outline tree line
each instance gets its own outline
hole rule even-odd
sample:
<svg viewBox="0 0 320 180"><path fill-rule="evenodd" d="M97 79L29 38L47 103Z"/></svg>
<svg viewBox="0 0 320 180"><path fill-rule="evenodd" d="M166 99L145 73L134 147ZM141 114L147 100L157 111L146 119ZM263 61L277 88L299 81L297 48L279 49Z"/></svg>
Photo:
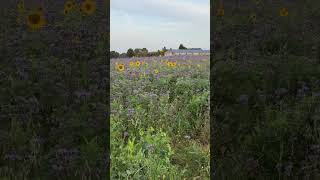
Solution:
<svg viewBox="0 0 320 180"><path fill-rule="evenodd" d="M160 56L164 56L165 52L168 51L166 47L161 48L163 49L153 52L149 52L147 48L134 48L136 49L129 48L126 53L120 53L116 51L111 51L110 54L110 58L116 58L139 57L145 57ZM182 44L180 44L178 49L188 49Z"/></svg>

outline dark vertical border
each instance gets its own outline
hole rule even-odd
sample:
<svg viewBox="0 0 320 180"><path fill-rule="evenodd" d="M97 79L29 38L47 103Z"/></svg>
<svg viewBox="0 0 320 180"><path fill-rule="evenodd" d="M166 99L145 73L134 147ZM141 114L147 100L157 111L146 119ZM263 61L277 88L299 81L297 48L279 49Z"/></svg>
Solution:
<svg viewBox="0 0 320 180"><path fill-rule="evenodd" d="M107 47L106 57L107 65L107 75L106 80L107 78L106 89L106 105L107 103L106 117L107 125L106 123L107 131L107 139L106 137L107 145L106 151L107 161L106 167L107 169L107 178L110 179L110 137L110 114L111 110L110 103L110 58L110 34L110 0L105 0L106 4L106 10L107 26L107 30L109 34L108 38Z"/></svg>
<svg viewBox="0 0 320 180"><path fill-rule="evenodd" d="M110 46L110 0L95 0L93 5L94 9L93 13L83 4L85 0L69 1L76 4L73 15L66 10L65 0L26 0L18 6L19 0L0 2L1 25L0 30L0 165L0 179L109 179L110 171L110 125L110 100L110 70L109 52ZM87 8L87 12L83 11L84 7Z"/></svg>
<svg viewBox="0 0 320 180"><path fill-rule="evenodd" d="M214 5L213 1L210 0L210 103L210 148L210 179L215 179L215 169L214 150L214 117L213 94L214 90L213 87L214 83L212 82L213 80L213 67L214 63L213 63L215 55L214 49L213 34L213 19L214 13L213 8L214 10Z"/></svg>

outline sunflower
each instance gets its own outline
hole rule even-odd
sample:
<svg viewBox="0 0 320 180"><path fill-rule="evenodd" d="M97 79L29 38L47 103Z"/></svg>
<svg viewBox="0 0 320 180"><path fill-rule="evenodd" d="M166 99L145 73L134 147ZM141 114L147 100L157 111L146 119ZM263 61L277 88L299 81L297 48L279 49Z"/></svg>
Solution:
<svg viewBox="0 0 320 180"><path fill-rule="evenodd" d="M289 13L287 8L281 8L279 12L279 15L282 17L284 17L288 16Z"/></svg>
<svg viewBox="0 0 320 180"><path fill-rule="evenodd" d="M63 14L66 15L70 13L71 11L76 10L77 5L75 1L73 0L67 0L64 5Z"/></svg>
<svg viewBox="0 0 320 180"><path fill-rule="evenodd" d="M96 4L94 0L85 0L81 5L81 12L82 12L87 15L90 15L94 13L96 9Z"/></svg>
<svg viewBox="0 0 320 180"><path fill-rule="evenodd" d="M22 14L23 12L24 14L25 9L24 0L20 0L22 1L19 1L18 5L17 3L18 12Z"/></svg>
<svg viewBox="0 0 320 180"><path fill-rule="evenodd" d="M27 24L32 30L36 30L42 28L46 23L46 21L44 15L42 11L37 10L37 11L30 12L27 16Z"/></svg>
<svg viewBox="0 0 320 180"><path fill-rule="evenodd" d="M67 0L64 5L64 10L68 11L72 10L75 6L76 5L74 1L68 0Z"/></svg>
<svg viewBox="0 0 320 180"><path fill-rule="evenodd" d="M134 62L132 61L129 62L131 68L132 67L134 66Z"/></svg>
<svg viewBox="0 0 320 180"><path fill-rule="evenodd" d="M225 16L224 15L225 13L223 8L219 8L217 11L216 15L219 17Z"/></svg>
<svg viewBox="0 0 320 180"><path fill-rule="evenodd" d="M159 73L159 70L158 69L154 69L154 73L157 74Z"/></svg>
<svg viewBox="0 0 320 180"><path fill-rule="evenodd" d="M139 62L141 61L136 61L135 65L138 67L139 67L141 63Z"/></svg>
<svg viewBox="0 0 320 180"><path fill-rule="evenodd" d="M172 62L168 61L166 62L167 66L171 67L171 63Z"/></svg>
<svg viewBox="0 0 320 180"><path fill-rule="evenodd" d="M121 72L125 70L125 65L121 63L122 64L117 64L117 69L120 73Z"/></svg>
<svg viewBox="0 0 320 180"><path fill-rule="evenodd" d="M170 65L170 67L176 67L177 63L176 65L176 62L171 62Z"/></svg>

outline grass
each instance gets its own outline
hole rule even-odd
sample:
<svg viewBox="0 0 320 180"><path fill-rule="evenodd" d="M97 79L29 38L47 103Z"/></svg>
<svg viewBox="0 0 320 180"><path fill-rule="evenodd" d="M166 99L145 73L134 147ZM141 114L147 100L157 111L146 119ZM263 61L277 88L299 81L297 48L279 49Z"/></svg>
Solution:
<svg viewBox="0 0 320 180"><path fill-rule="evenodd" d="M111 67L115 67L121 63L125 65L125 71L119 72L116 68L112 68L111 75L111 101L111 170L112 178L119 179L146 179L150 178L155 179L177 179L188 178L209 179L209 105L208 101L209 97L209 57L191 57L182 56L168 58L164 57L123 59L113 59ZM145 63L139 66L130 66L130 61L138 61ZM165 61L177 63L176 67L169 67ZM153 72L157 69L158 73Z"/></svg>
<svg viewBox="0 0 320 180"><path fill-rule="evenodd" d="M225 17L213 17L215 40L215 54L213 58L214 64L212 70L214 119L214 153L217 179L277 179L281 180L290 179L319 179L320 170L318 165L319 155L319 97L320 87L319 80L320 76L319 35L319 24L316 20L320 14L314 10L319 8L319 2L310 0L302 2L263 2L256 4L252 1L243 2L242 6L237 11L233 11L231 5L225 5ZM282 7L289 10L288 16L279 16L279 11ZM251 13L256 13L257 22L253 23L248 18Z"/></svg>

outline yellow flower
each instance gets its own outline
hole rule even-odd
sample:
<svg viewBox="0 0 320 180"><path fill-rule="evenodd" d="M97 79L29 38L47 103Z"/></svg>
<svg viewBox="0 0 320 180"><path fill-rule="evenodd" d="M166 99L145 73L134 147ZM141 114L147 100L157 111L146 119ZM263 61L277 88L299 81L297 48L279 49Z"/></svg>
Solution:
<svg viewBox="0 0 320 180"><path fill-rule="evenodd" d="M157 74L159 73L159 70L158 69L154 69L154 73Z"/></svg>
<svg viewBox="0 0 320 180"><path fill-rule="evenodd" d="M217 16L220 17L224 16L225 13L223 8L219 8L217 11Z"/></svg>
<svg viewBox="0 0 320 180"><path fill-rule="evenodd" d="M117 69L120 73L121 72L125 70L125 65L121 63L122 64L117 64Z"/></svg>
<svg viewBox="0 0 320 180"><path fill-rule="evenodd" d="M171 67L169 66L171 66L171 62L168 61L166 62L167 66Z"/></svg>
<svg viewBox="0 0 320 180"><path fill-rule="evenodd" d="M70 0L67 0L64 5L64 10L69 11L73 9L73 7L74 9L76 5L74 1Z"/></svg>
<svg viewBox="0 0 320 180"><path fill-rule="evenodd" d="M289 13L287 8L281 8L279 12L279 15L283 17L289 16L288 15Z"/></svg>
<svg viewBox="0 0 320 180"><path fill-rule="evenodd" d="M171 62L171 67L176 67L177 63L175 62Z"/></svg>
<svg viewBox="0 0 320 180"><path fill-rule="evenodd" d="M46 23L46 22L43 12L37 11L32 11L34 12L30 12L27 16L27 24L32 30L36 30L42 28Z"/></svg>
<svg viewBox="0 0 320 180"><path fill-rule="evenodd" d="M139 67L141 63L139 62L141 61L136 61L135 65L138 67Z"/></svg>
<svg viewBox="0 0 320 180"><path fill-rule="evenodd" d="M132 68L134 66L134 62L132 61L129 62L129 63Z"/></svg>
<svg viewBox="0 0 320 180"><path fill-rule="evenodd" d="M17 6L19 14L20 13L24 13L25 9L24 0L20 0Z"/></svg>
<svg viewBox="0 0 320 180"><path fill-rule="evenodd" d="M87 15L89 15L93 14L96 10L96 4L94 0L85 0L81 5L81 12L82 12Z"/></svg>

